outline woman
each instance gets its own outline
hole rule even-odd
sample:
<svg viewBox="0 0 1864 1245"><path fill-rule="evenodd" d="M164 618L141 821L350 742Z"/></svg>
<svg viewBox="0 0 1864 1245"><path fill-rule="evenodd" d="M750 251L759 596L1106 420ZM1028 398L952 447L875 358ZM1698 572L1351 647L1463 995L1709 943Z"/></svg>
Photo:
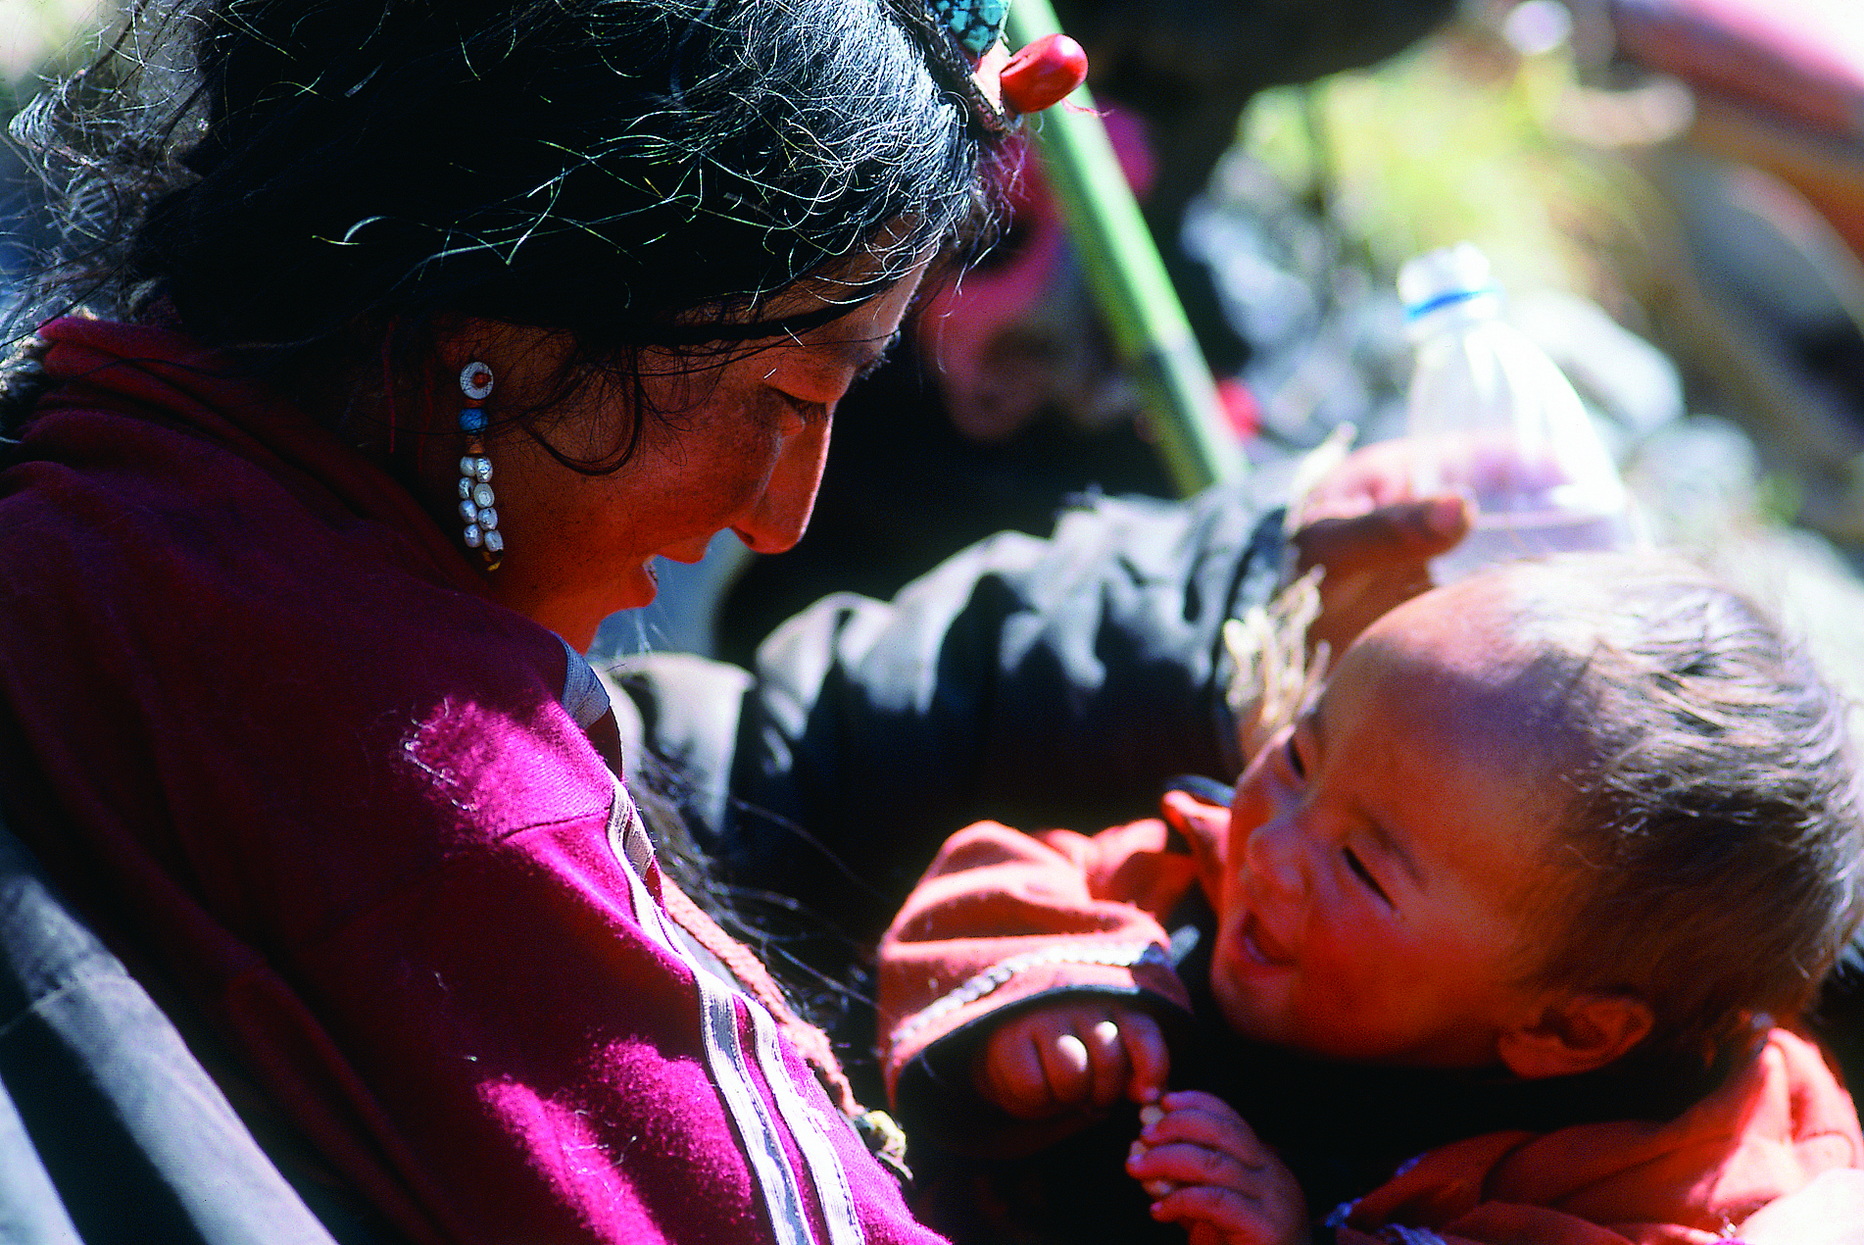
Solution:
<svg viewBox="0 0 1864 1245"><path fill-rule="evenodd" d="M35 603L9 615L7 793L12 820L72 895L225 1053L227 1068L378 1219L416 1240L487 1240L919 1238L894 1188L770 1018L722 965L735 948L662 886L619 770L599 685L577 655L604 614L652 599L651 557L692 558L725 527L767 552L787 547L805 524L835 403L888 345L929 263L976 224L986 115L959 47L930 13L870 0L789 3L581 0L444 5L230 0L142 13L118 51L150 94L62 136L94 158L100 134L117 140L71 200L93 237L41 291L113 318L53 320L41 333L35 402L15 401L19 444L4 483L12 587Z"/></svg>
<svg viewBox="0 0 1864 1245"><path fill-rule="evenodd" d="M913 1240L925 1236L850 1124L856 1108L819 1034L793 1021L756 962L666 881L623 774L620 724L635 738L720 703L709 695L651 701L666 718L616 717L580 655L603 614L652 599L652 557L691 558L727 527L765 552L793 543L807 519L833 406L890 341L926 272L978 219L977 166L1002 115L972 70L993 37L966 5L912 0L327 0L208 0L145 14L118 49L158 93L58 136L84 173L69 199L81 247L43 283L32 311L95 310L45 325L7 401L13 448L0 483L5 798L9 819L75 901L181 1021L272 1152L357 1232L432 1241ZM1213 734L1214 626L1243 582L1251 520L1213 501L1194 522L1219 528L1198 578L1220 585L1176 643L1197 651L1177 718L1185 731ZM756 764L806 788L816 770L779 764L780 729ZM893 755L906 764L921 748L898 721Z"/></svg>

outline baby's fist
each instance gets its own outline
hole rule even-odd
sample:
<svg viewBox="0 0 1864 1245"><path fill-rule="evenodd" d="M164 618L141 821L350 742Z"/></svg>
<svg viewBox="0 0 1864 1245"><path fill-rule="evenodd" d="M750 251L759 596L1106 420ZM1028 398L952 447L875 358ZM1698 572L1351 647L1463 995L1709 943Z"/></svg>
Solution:
<svg viewBox="0 0 1864 1245"><path fill-rule="evenodd" d="M1158 1022L1145 1012L1122 1004L1078 999L1024 1011L999 1026L987 1038L974 1070L974 1080L981 1095L1013 1116L1027 1120L1044 1119L1074 1111L1105 1109L1122 1098L1146 1102L1159 1095L1170 1063Z"/></svg>

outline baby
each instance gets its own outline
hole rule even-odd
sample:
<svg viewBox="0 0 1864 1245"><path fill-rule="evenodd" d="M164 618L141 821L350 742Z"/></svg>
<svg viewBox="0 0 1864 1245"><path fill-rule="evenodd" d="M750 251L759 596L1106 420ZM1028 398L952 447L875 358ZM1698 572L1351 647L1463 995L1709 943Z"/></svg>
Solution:
<svg viewBox="0 0 1864 1245"><path fill-rule="evenodd" d="M1864 842L1842 702L1803 666L1751 604L1671 562L1586 555L1516 565L1427 593L1385 615L1345 652L1316 702L1253 757L1224 812L1182 791L1165 797L1163 818L1083 836L1060 830L1032 837L986 822L950 839L890 930L881 950L882 1056L901 1116L954 1149L997 1156L1050 1148L1125 1102L1144 1105L1138 1139L1122 1157L1155 1219L1189 1227L1192 1241L1281 1245L1312 1240L1311 1197L1349 1198L1328 1221L1347 1240L1606 1241L1605 1229L1717 1234L1826 1167L1864 1166L1851 1103L1810 1046L1769 1020L1800 1017L1864 910L1858 865ZM1121 1177L1075 1149L1065 1179L1086 1205ZM1097 1218L1089 1228L1108 1239L1130 1239L1131 1226ZM1050 1189L1037 1200L1065 1208L1077 1194Z"/></svg>

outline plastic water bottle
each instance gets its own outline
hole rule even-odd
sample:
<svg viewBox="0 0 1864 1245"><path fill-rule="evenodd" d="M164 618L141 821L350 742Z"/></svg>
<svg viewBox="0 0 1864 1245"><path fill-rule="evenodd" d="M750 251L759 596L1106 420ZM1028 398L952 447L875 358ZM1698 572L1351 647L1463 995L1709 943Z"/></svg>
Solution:
<svg viewBox="0 0 1864 1245"><path fill-rule="evenodd" d="M1420 496L1459 492L1473 502L1474 524L1466 540L1432 564L1433 578L1444 584L1500 561L1558 551L1627 548L1642 543L1629 496L1613 461L1570 381L1538 346L1500 318L1500 295L1485 255L1470 243L1411 259L1397 279L1417 360L1408 402L1408 430L1417 454L1413 484Z"/></svg>

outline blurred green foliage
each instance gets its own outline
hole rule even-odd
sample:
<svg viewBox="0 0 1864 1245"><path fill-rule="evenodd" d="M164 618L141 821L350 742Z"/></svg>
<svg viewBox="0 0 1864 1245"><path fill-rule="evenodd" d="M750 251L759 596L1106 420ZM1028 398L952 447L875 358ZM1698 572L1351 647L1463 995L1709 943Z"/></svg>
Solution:
<svg viewBox="0 0 1864 1245"><path fill-rule="evenodd" d="M1242 146L1291 186L1321 202L1335 226L1381 272L1390 273L1412 255L1468 239L1487 251L1502 282L1510 288L1557 287L1598 297L1600 253L1629 225L1631 192L1618 165L1572 141L1557 125L1559 109L1575 74L1567 46L1523 57L1477 24L1462 22L1372 71L1346 73L1305 86L1277 88L1255 99L1243 121Z"/></svg>
<svg viewBox="0 0 1864 1245"><path fill-rule="evenodd" d="M79 63L101 18L104 0L0 0L0 115L9 114L39 89L42 73L63 71Z"/></svg>

